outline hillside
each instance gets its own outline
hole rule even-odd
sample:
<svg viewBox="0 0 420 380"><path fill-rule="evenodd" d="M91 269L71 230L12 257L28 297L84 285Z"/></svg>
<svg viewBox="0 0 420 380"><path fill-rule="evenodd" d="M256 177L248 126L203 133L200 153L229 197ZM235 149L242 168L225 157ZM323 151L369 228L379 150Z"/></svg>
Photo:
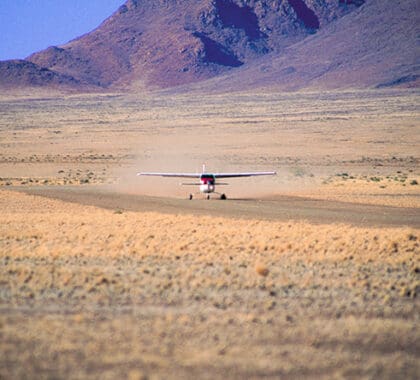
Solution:
<svg viewBox="0 0 420 380"><path fill-rule="evenodd" d="M248 63L270 52L281 52L284 48L305 38L333 20L355 9L356 5L343 3L337 0L315 1L291 0L276 5L270 0L232 2L223 0L182 1L178 0L147 0L143 1L129 0L112 16L92 32L58 48L53 47L31 56L27 59L39 65L102 87L131 84L135 82L144 83L148 86L168 87L207 79Z"/></svg>
<svg viewBox="0 0 420 380"><path fill-rule="evenodd" d="M8 61L0 61L0 88L8 89L9 88L17 88L24 87L29 85L34 86L46 86L56 88L85 88L85 86L78 80L66 74L59 73L40 66L28 61L22 60L10 60Z"/></svg>
<svg viewBox="0 0 420 380"><path fill-rule="evenodd" d="M288 91L303 89L371 88L396 87L418 87L420 74L420 50L419 45L420 27L420 3L416 0L372 0L349 15L328 25L317 33L289 47L281 54L270 54L252 65L210 81L199 89L206 91L217 91L240 90L268 87Z"/></svg>
<svg viewBox="0 0 420 380"><path fill-rule="evenodd" d="M286 0L279 2L264 0L199 0L129 0L93 31L61 46L54 46L30 56L19 67L4 61L0 67L0 86L6 81L8 85L49 86L53 83L70 81L72 85L99 89L130 90L167 88L210 80L208 89L222 86L228 90L275 84L284 89L296 89L314 86L339 88L351 84L357 86L397 85L403 82L416 83L417 77L413 71L418 55L416 26L418 22L418 2L414 0L401 1L357 0ZM31 75L21 74L31 67ZM53 80L44 80L47 72Z"/></svg>

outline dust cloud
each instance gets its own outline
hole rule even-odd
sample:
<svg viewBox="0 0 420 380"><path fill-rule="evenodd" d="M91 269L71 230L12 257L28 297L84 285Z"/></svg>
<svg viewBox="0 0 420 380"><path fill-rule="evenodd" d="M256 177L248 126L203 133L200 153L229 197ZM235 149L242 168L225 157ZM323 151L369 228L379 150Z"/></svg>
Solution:
<svg viewBox="0 0 420 380"><path fill-rule="evenodd" d="M231 172L277 171L277 176L220 179L216 184L216 193L211 196L216 198L223 193L234 199L255 199L275 197L280 194L292 194L298 191L307 190L319 184L319 180L309 176L297 176L295 168L283 167L267 159L267 164L261 165L261 157L253 159L254 158L247 156L242 163L241 158L223 155L219 146L215 145L208 147L205 142L209 139L205 137L184 141L182 137L168 136L158 140L152 137L147 150L140 148L132 153L136 156L135 162L115 169L116 183L108 187L111 191L133 194L153 196L182 198L187 197L191 193L199 199L204 197L199 191L198 186L199 180L184 178L169 178L137 176L137 172L167 172L190 173L201 173L204 164L208 173ZM307 167L304 172L311 172ZM198 185L182 185L186 183ZM240 146L235 148L240 151Z"/></svg>

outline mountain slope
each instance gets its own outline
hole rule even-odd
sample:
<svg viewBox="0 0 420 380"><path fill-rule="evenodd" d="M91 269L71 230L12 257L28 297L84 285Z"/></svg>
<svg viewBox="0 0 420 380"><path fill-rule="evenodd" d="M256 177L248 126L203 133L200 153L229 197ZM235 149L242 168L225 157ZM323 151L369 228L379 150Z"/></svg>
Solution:
<svg viewBox="0 0 420 380"><path fill-rule="evenodd" d="M93 31L60 47L52 47L28 57L28 61L62 74L69 75L81 81L106 88L112 86L126 87L135 83L145 84L150 87L168 87L207 79L241 66L272 52L277 53L323 28L332 21L356 9L364 1L322 0L286 0L279 2L268 0L198 0L129 0L113 15Z"/></svg>
<svg viewBox="0 0 420 380"><path fill-rule="evenodd" d="M416 0L370 0L356 11L330 24L316 34L288 48L281 54L268 56L260 60L259 62L230 74L219 77L199 86L208 91L215 90L220 91L237 90L261 87L274 87L279 90L316 89L384 87L392 86L419 87L420 68L420 3Z"/></svg>

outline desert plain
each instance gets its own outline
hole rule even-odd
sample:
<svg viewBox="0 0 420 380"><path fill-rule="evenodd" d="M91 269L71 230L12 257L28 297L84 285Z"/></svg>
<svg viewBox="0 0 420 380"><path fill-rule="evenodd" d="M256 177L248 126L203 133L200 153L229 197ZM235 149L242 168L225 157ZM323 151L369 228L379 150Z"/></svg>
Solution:
<svg viewBox="0 0 420 380"><path fill-rule="evenodd" d="M359 90L287 93L262 92L218 95L164 93L145 95L110 94L66 95L42 93L0 97L0 378L83 379L87 378L170 379L318 378L415 379L419 377L420 207L420 123L418 90ZM277 170L277 177L235 180L223 188L228 200L196 198L187 201L191 188L179 186L179 180L136 177L139 170L168 171L199 171L203 162L210 171Z"/></svg>

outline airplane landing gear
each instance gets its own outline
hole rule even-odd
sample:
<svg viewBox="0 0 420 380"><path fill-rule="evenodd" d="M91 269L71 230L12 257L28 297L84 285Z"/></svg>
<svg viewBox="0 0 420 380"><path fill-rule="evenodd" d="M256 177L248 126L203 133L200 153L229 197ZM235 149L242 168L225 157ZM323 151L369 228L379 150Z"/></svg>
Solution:
<svg viewBox="0 0 420 380"><path fill-rule="evenodd" d="M227 198L226 194L222 193L223 194L217 193L215 194L219 194L220 200L226 200ZM209 194L205 194L205 199L210 200L211 200L211 195ZM189 194L188 199L191 200L193 199L193 194Z"/></svg>

